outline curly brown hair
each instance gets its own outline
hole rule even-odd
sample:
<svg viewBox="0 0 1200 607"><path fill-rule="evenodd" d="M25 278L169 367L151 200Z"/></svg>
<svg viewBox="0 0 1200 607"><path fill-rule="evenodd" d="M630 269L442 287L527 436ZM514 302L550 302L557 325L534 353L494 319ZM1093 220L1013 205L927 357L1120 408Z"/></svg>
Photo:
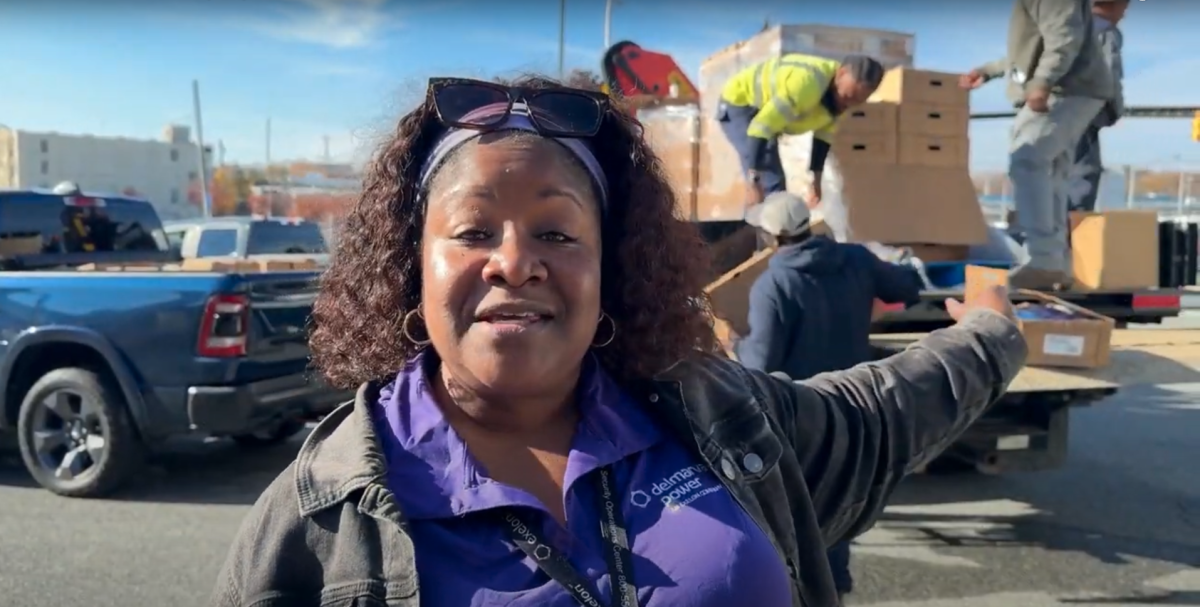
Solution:
<svg viewBox="0 0 1200 607"><path fill-rule="evenodd" d="M708 251L695 226L676 217L676 199L657 157L642 137L642 128L635 118L615 109L608 110L599 134L589 141L609 181L610 202L602 228L603 237L601 305L619 328L612 343L595 351L603 365L619 379L648 378L692 354L721 352L714 334L704 287L708 271ZM420 106L400 119L389 139L381 145L367 169L361 193L345 219L330 266L324 274L313 312L310 345L314 364L332 385L347 389L393 376L420 348L404 337L404 315L419 306L421 294L421 245L425 197L418 179L422 162L442 128L429 95ZM512 84L529 88L561 87L560 83L540 76L525 76Z"/></svg>

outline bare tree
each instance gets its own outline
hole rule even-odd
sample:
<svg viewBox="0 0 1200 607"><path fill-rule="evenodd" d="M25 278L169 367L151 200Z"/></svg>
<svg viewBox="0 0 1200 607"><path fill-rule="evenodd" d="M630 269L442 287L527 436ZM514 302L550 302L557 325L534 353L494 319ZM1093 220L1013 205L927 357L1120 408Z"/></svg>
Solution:
<svg viewBox="0 0 1200 607"><path fill-rule="evenodd" d="M572 87L595 91L601 91L603 86L603 79L593 71L584 69L573 69L567 76L565 80L566 85Z"/></svg>

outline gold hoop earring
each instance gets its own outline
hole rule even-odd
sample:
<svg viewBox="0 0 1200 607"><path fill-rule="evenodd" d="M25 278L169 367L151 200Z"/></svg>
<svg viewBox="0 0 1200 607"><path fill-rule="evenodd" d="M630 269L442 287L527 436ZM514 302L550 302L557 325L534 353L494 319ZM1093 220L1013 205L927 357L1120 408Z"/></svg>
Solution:
<svg viewBox="0 0 1200 607"><path fill-rule="evenodd" d="M617 334L617 327L615 321L606 313L602 312L601 316L598 322L598 326L606 320L612 328L607 339L600 343L592 342L592 347L597 348L602 348L608 346L614 341Z"/></svg>
<svg viewBox="0 0 1200 607"><path fill-rule="evenodd" d="M423 315L419 308L412 310L405 315L402 324L402 330L403 336L416 346L423 346L427 345L432 341L427 337L423 340L419 340L414 337L410 329L410 322L415 316L423 321Z"/></svg>

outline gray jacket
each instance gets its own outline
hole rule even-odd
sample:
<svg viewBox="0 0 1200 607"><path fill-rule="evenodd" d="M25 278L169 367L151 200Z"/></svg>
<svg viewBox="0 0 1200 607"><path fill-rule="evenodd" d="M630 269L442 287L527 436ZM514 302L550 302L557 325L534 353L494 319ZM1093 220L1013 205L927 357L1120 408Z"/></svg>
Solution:
<svg viewBox="0 0 1200 607"><path fill-rule="evenodd" d="M1009 26L1007 56L978 68L988 80L1003 77L1008 78L1008 97L1017 105L1023 104L1026 90L1044 86L1057 95L1110 99L1113 93L1112 74L1100 50L1100 45L1095 35L1089 0L1016 0Z"/></svg>
<svg viewBox="0 0 1200 607"><path fill-rule="evenodd" d="M1124 114L1125 108L1123 92L1123 80L1124 74L1122 57L1123 35L1116 25L1100 17L1095 17L1093 21L1103 58L1109 67L1112 78L1113 90L1111 98L1096 119L1096 125L1102 127L1112 126Z"/></svg>
<svg viewBox="0 0 1200 607"><path fill-rule="evenodd" d="M993 402L999 398L1023 366L1028 351L1016 324L992 312L975 310L957 326L932 333L903 352L885 360L795 383L748 369L728 359L708 356L681 362L658 377L624 386L669 433L679 438L716 476L769 538L790 573L794 607L835 605L837 600L825 548L837 541L863 532L873 524L901 479L944 449ZM370 412L379 397L379 384L366 384L355 401L328 415L306 440L295 461L265 491L248 514L233 543L209 604L215 607L368 606L421 607L421 593L437 593L437 588L420 588L408 524L386 479L386 464ZM748 454L756 454L763 464L743 465Z"/></svg>

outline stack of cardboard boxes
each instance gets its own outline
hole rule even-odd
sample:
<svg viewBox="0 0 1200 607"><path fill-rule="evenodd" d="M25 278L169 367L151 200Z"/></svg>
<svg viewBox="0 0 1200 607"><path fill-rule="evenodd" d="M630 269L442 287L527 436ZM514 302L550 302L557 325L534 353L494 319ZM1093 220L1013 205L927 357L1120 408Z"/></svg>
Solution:
<svg viewBox="0 0 1200 607"><path fill-rule="evenodd" d="M877 162L914 166L965 168L968 164L969 143L968 136L969 105L968 92L958 87L956 74L910 69L895 69L888 71L879 88L868 103L850 111L840 121L836 147L841 163Z"/></svg>
<svg viewBox="0 0 1200 607"><path fill-rule="evenodd" d="M854 239L915 247L919 255L935 261L965 260L968 245L981 243L987 236L969 172L969 99L967 91L959 87L957 74L898 67L887 72L878 90L868 103L853 109L840 119L833 149L841 174Z"/></svg>

